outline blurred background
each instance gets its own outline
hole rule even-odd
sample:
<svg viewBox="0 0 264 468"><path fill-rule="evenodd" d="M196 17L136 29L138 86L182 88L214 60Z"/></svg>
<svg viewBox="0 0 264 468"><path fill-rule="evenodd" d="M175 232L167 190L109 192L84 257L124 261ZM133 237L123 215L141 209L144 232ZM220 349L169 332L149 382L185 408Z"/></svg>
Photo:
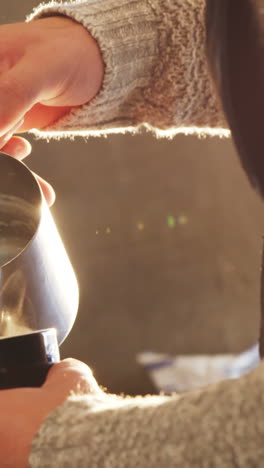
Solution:
<svg viewBox="0 0 264 468"><path fill-rule="evenodd" d="M238 352L253 344L258 338L259 310L259 286L262 239L264 225L263 204L249 186L230 141L214 138L202 139L180 136L171 141L154 139L151 135L144 134L136 136L111 136L107 138L56 142L37 141L32 137L33 152L28 161L30 167L53 184L57 194L57 199L53 213L78 277L80 288L80 306L75 326L61 349L62 357L71 356L85 361L92 367L99 382L113 392L123 392L131 394L154 392L153 386L145 373L136 362L137 353L147 350L174 354ZM21 22L37 3L31 0L12 0L1 5L0 23Z"/></svg>

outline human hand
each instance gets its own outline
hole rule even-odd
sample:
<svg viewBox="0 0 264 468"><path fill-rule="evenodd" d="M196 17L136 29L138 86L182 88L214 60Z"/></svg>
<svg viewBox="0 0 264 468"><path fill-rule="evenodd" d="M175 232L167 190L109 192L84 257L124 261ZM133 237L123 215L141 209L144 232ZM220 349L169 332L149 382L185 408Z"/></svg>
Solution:
<svg viewBox="0 0 264 468"><path fill-rule="evenodd" d="M33 128L41 129L51 124L67 113L72 107L79 106L90 101L99 91L103 79L104 67L100 52L96 42L82 25L68 18L53 16L25 23L9 24L0 26L0 150L15 157L22 159L30 153L31 147L27 140L18 136L12 136L16 132L24 132ZM39 179L42 188L49 204L55 199L50 186L43 179Z"/></svg>
<svg viewBox="0 0 264 468"><path fill-rule="evenodd" d="M61 405L72 392L76 393L97 394L102 392L95 380L89 368L83 363L79 361L71 359L67 359L53 366L50 370L47 378L43 386L39 388L21 388L9 390L0 390L0 428L1 466L8 468L24 468L28 466L28 459L30 454L31 444L34 437L44 420L57 406Z"/></svg>

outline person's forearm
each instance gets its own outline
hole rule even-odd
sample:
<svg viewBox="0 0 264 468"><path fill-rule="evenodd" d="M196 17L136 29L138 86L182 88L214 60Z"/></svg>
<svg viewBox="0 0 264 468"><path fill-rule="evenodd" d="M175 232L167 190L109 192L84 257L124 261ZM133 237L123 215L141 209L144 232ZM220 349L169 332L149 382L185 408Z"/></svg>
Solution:
<svg viewBox="0 0 264 468"><path fill-rule="evenodd" d="M215 94L210 76L205 53L204 8L206 0L191 0L187 2L180 0L167 1L155 0L136 0L132 2L128 0L96 0L87 2L55 3L40 6L29 19L61 13L68 16L84 25L98 43L105 65L105 73L102 88L93 101L73 111L52 126L45 129L43 136L59 136L76 134L85 135L108 133L119 131L135 130L142 125L154 129L157 133L170 135L180 132L188 132L221 133L226 126L221 107Z"/></svg>
<svg viewBox="0 0 264 468"><path fill-rule="evenodd" d="M70 452L72 466L95 468L110 466L117 468L147 468L191 468L195 467L214 468L235 467L244 468L262 466L264 454L263 394L264 378L264 368L262 363L258 369L238 380L226 381L202 390L187 393L179 397L154 397L122 398L111 396L74 397L48 417L34 441L30 461L31 468L42 468L52 466L59 468L66 466Z"/></svg>

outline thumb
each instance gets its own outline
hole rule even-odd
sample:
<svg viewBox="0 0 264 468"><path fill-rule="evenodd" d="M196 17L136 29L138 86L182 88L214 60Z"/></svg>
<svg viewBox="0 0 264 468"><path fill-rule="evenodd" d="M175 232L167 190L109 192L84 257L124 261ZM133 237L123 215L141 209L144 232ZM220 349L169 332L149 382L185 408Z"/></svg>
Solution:
<svg viewBox="0 0 264 468"><path fill-rule="evenodd" d="M66 359L52 366L49 372L46 380L42 388L53 394L57 398L62 401L72 394L92 394L103 393L93 376L92 372L88 366L82 362L74 359Z"/></svg>

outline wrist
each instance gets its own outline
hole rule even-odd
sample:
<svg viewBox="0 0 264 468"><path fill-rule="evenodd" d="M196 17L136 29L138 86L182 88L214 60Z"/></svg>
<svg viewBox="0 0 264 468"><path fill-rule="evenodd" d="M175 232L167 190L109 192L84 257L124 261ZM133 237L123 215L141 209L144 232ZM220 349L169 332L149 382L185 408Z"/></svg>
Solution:
<svg viewBox="0 0 264 468"><path fill-rule="evenodd" d="M104 64L100 48L97 42L87 29L82 24L75 20L62 14L56 14L56 15L40 19L41 20L47 20L51 23L56 23L56 28L60 27L67 28L69 37L75 37L83 50L83 79L86 83L80 83L81 88L85 85L87 92L87 102L95 97L100 90L103 82L104 72Z"/></svg>
<svg viewBox="0 0 264 468"><path fill-rule="evenodd" d="M65 81L69 81L68 85L71 89L71 92L75 97L76 102L66 103L66 105L78 106L89 103L97 94L100 90L102 86L104 75L104 64L101 52L98 43L85 27L76 20L59 13L51 16L44 16L33 21L45 24L45 31L50 30L51 35L56 30L56 37L64 38L65 48L70 40L72 45L68 60L66 74L68 74L68 78L65 77ZM49 105L52 105L52 100L49 100ZM71 73L67 72L71 67Z"/></svg>

